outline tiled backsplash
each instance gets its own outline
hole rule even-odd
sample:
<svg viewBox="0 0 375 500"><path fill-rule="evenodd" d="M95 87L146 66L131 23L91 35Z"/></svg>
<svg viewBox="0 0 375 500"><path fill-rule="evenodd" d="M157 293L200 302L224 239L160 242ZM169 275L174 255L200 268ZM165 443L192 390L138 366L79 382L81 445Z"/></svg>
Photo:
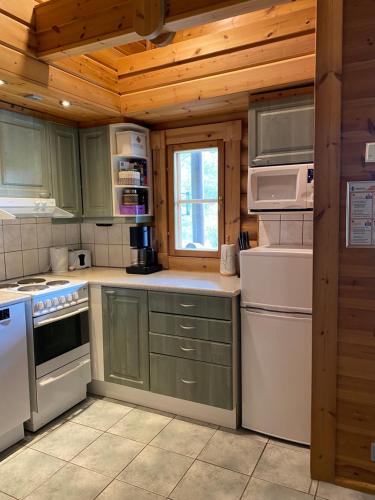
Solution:
<svg viewBox="0 0 375 500"><path fill-rule="evenodd" d="M259 216L259 245L279 244L284 245L300 245L311 246L313 243L313 213L301 214L287 213L289 214L267 214Z"/></svg>
<svg viewBox="0 0 375 500"><path fill-rule="evenodd" d="M49 271L50 263L49 248L52 246L67 246L72 249L80 247L80 224L76 223L70 224L61 224L53 225L50 219L25 218L8 221L0 221L0 280L10 279Z"/></svg>
<svg viewBox="0 0 375 500"><path fill-rule="evenodd" d="M93 223L81 223L81 232L82 248L91 250L92 258L92 262L93 266L123 267L130 265L129 225L119 222L109 226L98 226Z"/></svg>

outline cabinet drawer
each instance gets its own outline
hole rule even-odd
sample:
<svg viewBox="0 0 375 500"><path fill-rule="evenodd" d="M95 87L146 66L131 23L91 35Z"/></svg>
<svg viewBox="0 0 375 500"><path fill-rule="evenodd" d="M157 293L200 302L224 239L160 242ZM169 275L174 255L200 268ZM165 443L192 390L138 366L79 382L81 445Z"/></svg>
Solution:
<svg viewBox="0 0 375 500"><path fill-rule="evenodd" d="M231 343L232 339L232 323L229 321L213 320L202 318L195 318L187 316L182 316L160 313L150 312L149 317L150 331L156 333L208 340L227 343Z"/></svg>
<svg viewBox="0 0 375 500"><path fill-rule="evenodd" d="M152 392L166 395L191 401L232 410L233 404L232 399L232 369L228 367L184 359L175 357L150 353L150 377L151 383L150 388Z"/></svg>
<svg viewBox="0 0 375 500"><path fill-rule="evenodd" d="M149 292L149 310L155 312L161 312L186 315L191 316L197 316L209 318L222 319L230 320L232 311L231 302L230 298L217 297L186 294L182 294L159 292Z"/></svg>
<svg viewBox="0 0 375 500"><path fill-rule="evenodd" d="M231 347L229 344L225 344L214 342L210 342L203 340L198 340L182 337L150 333L150 352L174 356L217 364L231 366L232 362L231 355L232 357Z"/></svg>

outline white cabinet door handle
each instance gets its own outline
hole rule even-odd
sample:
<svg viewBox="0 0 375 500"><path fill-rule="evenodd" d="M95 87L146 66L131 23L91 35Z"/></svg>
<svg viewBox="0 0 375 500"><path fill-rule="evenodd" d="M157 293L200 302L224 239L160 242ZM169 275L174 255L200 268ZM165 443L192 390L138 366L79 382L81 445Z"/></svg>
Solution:
<svg viewBox="0 0 375 500"><path fill-rule="evenodd" d="M184 308L188 308L195 307L195 304L186 304L180 303L180 306Z"/></svg>
<svg viewBox="0 0 375 500"><path fill-rule="evenodd" d="M187 380L182 378L180 379L184 384L193 385L191 384L196 384L197 382L193 380Z"/></svg>
<svg viewBox="0 0 375 500"><path fill-rule="evenodd" d="M179 346L182 351L185 352L191 352L197 350L193 348L188 348L181 346Z"/></svg>
<svg viewBox="0 0 375 500"><path fill-rule="evenodd" d="M193 326L185 326L180 324L179 327L184 330L193 330L197 327Z"/></svg>

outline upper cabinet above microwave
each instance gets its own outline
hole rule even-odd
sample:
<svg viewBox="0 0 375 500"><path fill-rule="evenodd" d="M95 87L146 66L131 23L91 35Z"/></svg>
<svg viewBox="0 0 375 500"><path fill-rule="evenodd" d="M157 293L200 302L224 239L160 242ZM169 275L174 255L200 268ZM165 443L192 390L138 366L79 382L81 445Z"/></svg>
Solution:
<svg viewBox="0 0 375 500"><path fill-rule="evenodd" d="M312 94L308 94L280 99L251 103L249 111L249 166L262 166L307 163L313 162L314 126L314 99Z"/></svg>

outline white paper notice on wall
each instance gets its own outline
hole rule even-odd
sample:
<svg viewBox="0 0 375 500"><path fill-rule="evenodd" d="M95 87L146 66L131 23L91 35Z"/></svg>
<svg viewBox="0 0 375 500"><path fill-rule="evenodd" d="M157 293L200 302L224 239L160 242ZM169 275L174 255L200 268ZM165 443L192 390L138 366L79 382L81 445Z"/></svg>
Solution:
<svg viewBox="0 0 375 500"><path fill-rule="evenodd" d="M375 247L375 181L355 181L347 183L347 198L346 225L347 247L353 247L357 248L364 247Z"/></svg>

